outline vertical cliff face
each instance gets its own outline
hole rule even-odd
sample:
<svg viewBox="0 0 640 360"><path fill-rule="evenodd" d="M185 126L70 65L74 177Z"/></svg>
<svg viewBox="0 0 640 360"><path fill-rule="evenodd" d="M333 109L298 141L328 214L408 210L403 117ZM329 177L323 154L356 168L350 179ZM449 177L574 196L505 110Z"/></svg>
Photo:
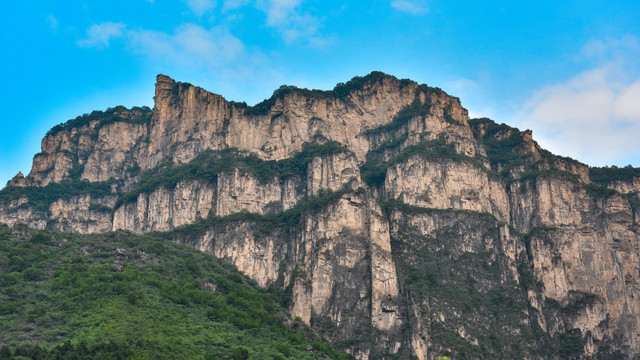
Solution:
<svg viewBox="0 0 640 360"><path fill-rule="evenodd" d="M369 149L367 138L359 136L363 131L388 123L397 112L416 98L418 85L414 83L401 84L399 80L386 76L375 79L342 96L329 95L322 92L310 93L284 90L254 108L228 102L222 97L189 84L179 83L159 74L156 89L156 100L149 143L149 160L141 167L151 168L166 160L178 163L188 162L205 149L218 150L233 148L254 153L263 159L274 160L289 158L301 150L304 143L310 142L318 132L328 139L344 144L361 160Z"/></svg>
<svg viewBox="0 0 640 360"><path fill-rule="evenodd" d="M391 235L395 245L394 257L397 261L403 288L407 303L407 315L413 323L410 341L411 347L418 358L433 358L440 354L450 352L464 358L531 358L544 357L541 332L535 319L536 314L529 309L525 290L528 266L525 247L517 235L512 234L508 226L489 214L457 210L440 210L403 206L391 207Z"/></svg>
<svg viewBox="0 0 640 360"><path fill-rule="evenodd" d="M428 208L468 210L492 214L502 221L509 221L510 207L504 183L494 176L488 174L485 168L473 163L461 161L453 161L448 159L424 160L419 156L415 156L393 166L387 170L384 185L386 197L400 200L408 204Z"/></svg>
<svg viewBox="0 0 640 360"><path fill-rule="evenodd" d="M554 310L546 313L546 325L551 331L556 330L580 329L585 338L585 351L596 358L608 341L624 338L628 349L638 349L638 330L639 322L638 311L640 307L638 277L640 269L638 259L638 227L633 218L632 211L627 201L620 195L596 199L568 184L564 184L565 191L553 191L552 184L541 184L540 180L536 185L541 192L550 191L555 195L556 207L561 209L557 212L548 211L548 216L540 216L540 225L531 232L530 243L534 274L541 282L540 297L545 300L546 308ZM550 208L550 198L543 195L540 202L542 208ZM566 186L574 191L566 191ZM596 284L592 279L600 279Z"/></svg>
<svg viewBox="0 0 640 360"><path fill-rule="evenodd" d="M291 314L321 330L323 335L362 358L379 353L397 353L404 341L400 331L406 320L401 312L399 284L391 248L389 226L381 210L374 200L361 193L345 193L334 197L323 207L301 215L298 222L287 221L283 224L264 223L259 219L243 221L237 219L217 222L208 231L189 240L189 236L180 237L181 241L192 242L200 250L210 252L220 257L228 259L263 286L278 285L287 288L291 296Z"/></svg>
<svg viewBox="0 0 640 360"><path fill-rule="evenodd" d="M84 115L50 130L28 176L17 175L0 194L0 222L73 232L92 233L121 229L139 233L156 231L227 260L262 285L286 289L291 314L319 330L330 341L361 359L414 357L430 360L448 354L455 358L637 358L640 353L639 251L637 210L640 206L640 170L632 168L591 168L574 160L556 156L539 147L530 133L485 119L470 119L458 100L437 89L375 72L325 91L282 87L270 98L252 108L160 74L157 80L154 109L119 107Z"/></svg>
<svg viewBox="0 0 640 360"><path fill-rule="evenodd" d="M152 113L151 109L144 107L127 108L119 106L105 111L95 111L90 114L85 114L51 129L42 141L41 152L35 155L31 171L27 177L18 176L9 182L8 186L44 186L65 181L80 179L95 182L126 178L128 170L137 166L146 151L145 147L149 121Z"/></svg>

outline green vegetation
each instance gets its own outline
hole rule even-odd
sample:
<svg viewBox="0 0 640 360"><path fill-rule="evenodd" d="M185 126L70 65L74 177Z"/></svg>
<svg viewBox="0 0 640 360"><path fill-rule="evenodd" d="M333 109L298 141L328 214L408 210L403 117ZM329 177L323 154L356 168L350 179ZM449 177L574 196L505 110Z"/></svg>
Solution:
<svg viewBox="0 0 640 360"><path fill-rule="evenodd" d="M531 239L535 237L540 237L547 238L551 232L552 232L556 230L558 228L549 226L541 225L530 229L529 233L522 235L522 239L525 244L525 245L529 246L531 242Z"/></svg>
<svg viewBox="0 0 640 360"><path fill-rule="evenodd" d="M589 176L591 180L596 183L604 185L617 181L631 182L635 179L640 178L640 168L635 168L630 165L620 168L616 166L606 167L591 167L589 170Z"/></svg>
<svg viewBox="0 0 640 360"><path fill-rule="evenodd" d="M131 123L149 123L153 112L148 106L138 107L132 107L130 110L123 106L117 106L103 111L94 110L89 114L84 114L68 121L55 126L47 132L46 136L53 136L60 132L75 128L81 127L88 124L92 121L96 120L100 120L97 129L108 124L120 121ZM132 118L119 116L117 113L126 112L139 112L140 116Z"/></svg>
<svg viewBox="0 0 640 360"><path fill-rule="evenodd" d="M245 114L250 115L266 115L275 103L278 98L282 99L287 95L293 93L297 93L308 98L321 99L337 98L342 99L346 98L351 92L362 89L366 84L380 82L385 78L394 78L379 71L374 71L363 77L356 76L346 83L338 83L331 91L313 89L299 88L295 86L283 85L274 91L273 95L268 99L266 99L252 107L248 106L243 102L233 102L234 105L245 109ZM405 83L409 80L404 80Z"/></svg>
<svg viewBox="0 0 640 360"><path fill-rule="evenodd" d="M544 149L538 149L542 159L535 160L524 140L523 132L516 128L511 127L505 124L498 124L487 118L469 119L470 125L476 139L484 145L492 170L500 172L501 176L507 180L507 184L517 180L532 182L539 177L561 177L567 180L578 183L579 179L577 175L556 168L556 163L560 161L569 164L569 163L580 164L575 159L555 155ZM513 178L512 169L521 175Z"/></svg>
<svg viewBox="0 0 640 360"><path fill-rule="evenodd" d="M498 124L487 118L481 118L479 119L470 119L469 123L478 141L484 144L488 159L493 169L503 169L503 174L508 175L510 170L515 167L526 165L531 157L531 154L517 150L524 144L522 133L517 129L504 124ZM484 125L485 131L483 137L479 132L480 125ZM504 134L502 139L495 137L500 133Z"/></svg>
<svg viewBox="0 0 640 360"><path fill-rule="evenodd" d="M577 184L581 184L580 178L576 175L572 173L566 171L554 169L537 170L537 169L522 173L517 179L511 178L507 178L507 184L517 181L523 183L527 182L535 186L536 179L541 178L560 178L567 181Z"/></svg>
<svg viewBox="0 0 640 360"><path fill-rule="evenodd" d="M114 181L98 182L90 182L85 180L81 181L76 180L74 181L65 181L58 183L52 183L43 187L26 187L8 186L0 191L0 203L4 203L26 197L28 201L21 206L27 207L31 207L36 211L48 214L50 205L55 201L59 199L66 199L75 196L89 194L98 197L106 196L111 194L111 185Z"/></svg>
<svg viewBox="0 0 640 360"><path fill-rule="evenodd" d="M429 141L424 141L418 144L408 146L397 155L384 162L380 162L381 154L374 151L369 153L367 157L367 161L361 166L361 177L369 186L381 186L384 182L387 169L396 164L401 163L414 156L419 156L424 159L428 160L439 159L451 159L461 161L465 161L484 170L482 163L476 159L457 153L453 144L447 143L442 136L438 139Z"/></svg>
<svg viewBox="0 0 640 360"><path fill-rule="evenodd" d="M552 177L571 182L584 188L596 199L605 198L615 195L616 191L605 187L604 185L616 180L630 181L640 175L640 170L629 166L622 168L590 168L589 173L591 179L596 184L585 184L579 176L571 172L558 169L558 162L568 165L581 165L576 160L555 155L543 149L538 149L542 159L535 160L530 151L526 149L522 132L505 124L498 124L487 118L469 120L471 127L477 140L484 144L492 170L499 172L506 181L507 186L516 181L529 183L534 186L537 179L543 177ZM628 196L631 207L640 206L640 200L636 201L636 197Z"/></svg>
<svg viewBox="0 0 640 360"><path fill-rule="evenodd" d="M536 311L528 306L527 289L535 284L525 256L518 258L520 282L516 282L509 269L508 261L501 250L499 229L502 225L492 216L472 212L432 210L407 205L395 200L386 200L381 205L385 212L400 211L403 215L397 225L398 232L392 235L391 244L401 283L413 303L420 309L421 317L428 319L424 324L428 324L432 351L456 359L481 359L551 358L555 357L571 359L582 353L583 345L581 336L570 331L551 338L537 326ZM416 224L411 218L422 214L428 215L430 220L438 224L429 236L425 236L410 224ZM565 311L575 311L594 299L586 294L582 297L576 294L576 301L566 307ZM469 338L477 340L477 346L472 342Z"/></svg>
<svg viewBox="0 0 640 360"><path fill-rule="evenodd" d="M287 358L316 359L328 356L334 359L351 358L330 348L308 329L298 322L286 327L287 312L280 302L283 296L278 290L261 288L253 281L240 274L235 267L212 256L186 246L148 235L141 236L120 232L98 235L63 234L44 231L33 232L27 239L15 239L7 226L0 226L0 344L0 358L45 359L63 358L102 359L283 359Z"/></svg>
<svg viewBox="0 0 640 360"><path fill-rule="evenodd" d="M369 84L381 83L385 78L397 79L394 77L378 71L374 71L364 77L356 76L346 83L338 83L333 90L324 90L300 88L289 85L283 85L279 88L275 90L272 96L253 106L247 106L246 102L230 102L235 106L244 109L246 115L266 115L278 99L282 99L286 96L292 93L296 93L308 98L317 99L330 99L335 98L344 100L348 98L351 93L362 89ZM406 121L410 119L405 117L412 112L417 115L424 115L428 114L430 104L420 105L411 104L405 112L399 115ZM439 88L433 88L429 87L425 84L420 84L418 90L426 94L435 93L441 94L445 92ZM372 133L377 133L399 127L403 124L401 119L398 119L394 125L386 129L372 130ZM408 79L399 79L400 90L413 82ZM445 118L451 118L445 114Z"/></svg>
<svg viewBox="0 0 640 360"><path fill-rule="evenodd" d="M426 116L430 113L431 105L427 100L423 105L417 97L411 104L404 107L396 114L390 123L368 130L365 134L370 135L380 134L397 130L408 123L412 119L416 117L422 117Z"/></svg>
<svg viewBox="0 0 640 360"><path fill-rule="evenodd" d="M385 155L394 152L399 153L408 138L408 133L401 133L399 136L395 137L391 140L387 141L375 148L371 150L367 153L367 161L372 161L382 162ZM432 133L428 133L423 135L426 136Z"/></svg>
<svg viewBox="0 0 640 360"><path fill-rule="evenodd" d="M500 132L518 130L504 123L499 124L488 118L474 118L469 120L470 127L476 132L478 136L478 129L480 125L485 126L484 137L487 138L491 138Z"/></svg>
<svg viewBox="0 0 640 360"><path fill-rule="evenodd" d="M556 338L554 340L558 349L558 354L561 359L573 360L574 359L581 359L583 356L584 348L584 344L582 338L580 329L572 329L564 333L557 334Z"/></svg>
<svg viewBox="0 0 640 360"><path fill-rule="evenodd" d="M434 93L440 95L444 94L444 91L439 88L433 88L429 87L425 84L421 84L418 88L417 94L421 92L427 95L425 103L422 103L417 95L413 102L410 104L402 108L394 117L391 122L372 129L367 130L365 134L370 136L385 133L393 132L403 127L412 119L418 117L424 117L430 114L432 106L429 95ZM447 122L452 123L458 123L450 116L449 109L450 105L444 109L444 117Z"/></svg>
<svg viewBox="0 0 640 360"><path fill-rule="evenodd" d="M619 193L615 190L607 188L606 185L616 181L622 181L631 182L640 176L640 168L634 168L630 165L620 168L615 166L609 167L589 167L589 174L592 184L584 184L579 176L570 172L554 168L558 160L567 163L578 163L575 159L554 155L548 151L540 149L542 160L534 161L532 155L523 149L524 142L522 132L505 124L498 124L487 118L480 119L471 119L469 123L477 139L483 143L487 153L487 157L493 170L500 170L501 174L506 180L508 185L515 181L526 182L535 185L536 178L545 177L553 177L572 182L583 187L594 199L604 199ZM626 198L633 210L640 209L640 199L634 194L627 194ZM510 172L516 168L520 173L515 179ZM483 127L484 133L479 132Z"/></svg>
<svg viewBox="0 0 640 360"><path fill-rule="evenodd" d="M301 151L297 153L291 158L275 161L276 160L265 161L252 154L242 155L235 150L213 151L206 151L200 154L193 160L186 164L175 166L171 164L165 164L144 172L138 185L134 190L121 196L117 201L115 208L133 201L142 193L148 193L162 187L169 189L174 188L178 182L189 180L202 180L214 183L220 173L232 171L237 168L252 174L263 184L277 178L284 180L297 175L306 176L308 165L315 157L348 151L342 144L332 141L323 144L305 143Z"/></svg>
<svg viewBox="0 0 640 360"><path fill-rule="evenodd" d="M73 167L69 170L68 175L71 180L75 181L80 180L80 178L84 170L84 164L81 165L77 163L75 163Z"/></svg>
<svg viewBox="0 0 640 360"><path fill-rule="evenodd" d="M560 312L566 315L575 315L579 313L584 311L587 307L591 307L595 302L597 298L595 294L587 293L579 291L575 291L571 290L573 291L569 291L568 298L570 299L567 304L563 306L557 301L553 299L549 298L545 298L545 306L552 309Z"/></svg>
<svg viewBox="0 0 640 360"><path fill-rule="evenodd" d="M584 184L583 186L592 197L596 199L605 199L614 195L619 194L616 190L610 189L605 186L600 185L596 184Z"/></svg>
<svg viewBox="0 0 640 360"><path fill-rule="evenodd" d="M383 212L388 219L394 210L399 210L404 215L417 215L421 214L436 215L441 215L450 214L448 215L458 214L462 216L469 215L481 218L485 217L487 221L498 221L495 216L489 213L469 210L449 209L427 208L408 204L395 198L388 198L390 199L385 199L378 202Z"/></svg>
<svg viewBox="0 0 640 360"><path fill-rule="evenodd" d="M637 192L633 192L635 193L629 193L624 195L625 197L628 201L633 211L638 211L640 208L640 197L639 197Z"/></svg>
<svg viewBox="0 0 640 360"><path fill-rule="evenodd" d="M348 96L351 92L355 91L360 90L368 84L377 83L381 83L385 78L389 78L396 79L392 76L379 71L372 71L371 73L363 77L357 76L354 77L349 81L345 83L339 82L334 88L332 92L335 97L340 98L344 98ZM402 86L407 84L411 80L405 79L400 80Z"/></svg>
<svg viewBox="0 0 640 360"><path fill-rule="evenodd" d="M175 229L171 232L163 235L173 239L179 239L183 242L188 242L188 239L194 239L205 233L212 228L220 229L230 223L243 222L249 222L254 224L254 229L258 235L267 235L279 230L286 232L298 230L303 224L304 215L316 212L323 209L328 205L338 200L345 194L352 191L345 188L338 191L322 190L316 195L308 196L301 200L293 207L287 210L275 213L271 213L263 215L255 213L244 212L236 213L222 217L216 216L209 216L208 218L199 220L192 224L184 225Z"/></svg>
<svg viewBox="0 0 640 360"><path fill-rule="evenodd" d="M216 152L206 151L187 164L175 166L171 164L165 164L153 169L144 172L139 183L135 189L130 192L120 195L116 203L115 209L122 205L136 200L139 194L151 192L161 187L170 189L175 187L179 181L190 180L202 180L210 182L216 182L218 174L238 168L255 176L260 182L265 183L276 178L283 180L296 176L306 176L308 164L316 157L348 151L345 147L336 142L330 141L323 144L309 143L304 144L301 152L295 154L292 158L276 161L265 161L252 154L248 155L242 155L232 150ZM98 197L111 195L111 186L115 180L100 182L89 182L85 180L77 180L82 171L81 166L76 166L71 173L75 179L58 183L52 183L43 187L20 187L10 186L0 191L0 203L6 203L26 196L27 200L21 207L31 207L36 211L48 215L50 204L59 199L65 199L75 196L89 194ZM131 171L140 171L133 167ZM289 212L282 216L289 216ZM311 196L310 201L316 198Z"/></svg>
<svg viewBox="0 0 640 360"><path fill-rule="evenodd" d="M107 213L111 213L113 209L107 206L100 204L93 203L89 205L89 211L103 212Z"/></svg>
<svg viewBox="0 0 640 360"><path fill-rule="evenodd" d="M526 296L516 282L501 280L501 269L505 266L489 252L470 252L456 253L456 242L462 240L461 232L466 232L471 227L486 229L484 236L495 240L499 238L494 220L476 213L460 217L444 213L439 215L451 220L457 218L453 225L440 228L434 238L428 238L411 233L411 229L407 227L399 237L392 239L392 249L406 287L415 304L421 304L426 300L430 307L421 309L434 315L423 314L427 317L438 318L438 314L444 314L444 322L432 321L429 328L434 351L459 359L522 358L535 347L535 340L526 324ZM461 337L456 330L461 328L478 342L477 346ZM456 312L465 316L455 316Z"/></svg>

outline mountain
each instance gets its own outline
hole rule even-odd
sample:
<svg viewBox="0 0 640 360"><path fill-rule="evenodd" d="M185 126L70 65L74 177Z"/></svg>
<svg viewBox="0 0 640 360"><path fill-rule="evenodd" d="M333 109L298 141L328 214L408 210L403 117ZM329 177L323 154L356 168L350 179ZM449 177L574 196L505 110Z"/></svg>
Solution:
<svg viewBox="0 0 640 360"><path fill-rule="evenodd" d="M290 314L318 331L333 345L361 359L404 358L433 359L446 354L458 359L493 358L560 359L585 358L640 358L640 254L638 236L640 168L595 168L545 151L532 139L532 133L484 119L470 119L460 100L437 88L375 72L324 91L282 86L269 99L250 107L160 74L157 79L154 109L118 107L81 116L50 129L27 177L18 174L0 194L0 223L66 232L105 233L120 229L139 234L152 232L227 260L263 287L271 286L291 293Z"/></svg>

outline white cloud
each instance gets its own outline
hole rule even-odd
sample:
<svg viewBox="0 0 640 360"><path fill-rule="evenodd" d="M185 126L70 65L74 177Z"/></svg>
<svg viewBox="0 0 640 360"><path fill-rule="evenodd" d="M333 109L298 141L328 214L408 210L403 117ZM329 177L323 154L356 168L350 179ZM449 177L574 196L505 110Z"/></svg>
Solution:
<svg viewBox="0 0 640 360"><path fill-rule="evenodd" d="M50 14L46 19L47 23L49 23L50 27L54 30L56 30L58 27L58 22L56 18L55 18L53 14Z"/></svg>
<svg viewBox="0 0 640 360"><path fill-rule="evenodd" d="M397 10L403 12L409 13L413 15L419 15L426 14L429 10L427 4L425 0L391 0L391 6Z"/></svg>
<svg viewBox="0 0 640 360"><path fill-rule="evenodd" d="M631 121L640 119L640 79L638 81L623 89L619 94L614 103L614 114L621 119L631 120Z"/></svg>
<svg viewBox="0 0 640 360"><path fill-rule="evenodd" d="M267 17L266 22L267 26L274 28L278 31L286 42L290 43L300 39L308 40L310 44L319 45L324 44L318 33L320 23L319 19L306 12L300 11L301 0L259 0L257 3L257 8L265 12Z"/></svg>
<svg viewBox="0 0 640 360"><path fill-rule="evenodd" d="M267 25L272 26L277 26L282 25L288 23L290 18L296 15L296 9L301 1L299 0L268 0L265 8L267 16Z"/></svg>
<svg viewBox="0 0 640 360"><path fill-rule="evenodd" d="M251 0L225 0L222 7L222 10L225 11L233 10L249 4L251 3Z"/></svg>
<svg viewBox="0 0 640 360"><path fill-rule="evenodd" d="M198 16L200 16L212 10L215 6L215 2L212 0L185 0L189 8Z"/></svg>
<svg viewBox="0 0 640 360"><path fill-rule="evenodd" d="M581 54L586 58L593 58L603 60L609 60L622 57L627 57L628 52L638 52L640 49L639 41L637 37L630 35L626 35L619 39L609 39L605 40L599 39L594 39L586 43L581 50Z"/></svg>
<svg viewBox="0 0 640 360"><path fill-rule="evenodd" d="M586 56L596 56L606 61L591 69L580 73L566 81L539 89L528 101L521 115L524 120L521 125L534 129L534 133L542 145L554 152L574 157L593 165L612 164L637 153L637 145L640 138L640 73L628 65L637 56L633 38L626 38L621 40L609 41L592 41L583 48L582 53Z"/></svg>
<svg viewBox="0 0 640 360"><path fill-rule="evenodd" d="M80 47L99 47L108 46L111 39L117 37L122 38L130 51L143 55L157 62L174 63L191 66L214 67L229 63L241 57L245 49L242 41L229 32L227 28L219 26L208 29L194 24L184 24L175 29L173 33L141 29L132 30L120 23L101 23L90 27L87 31L87 37L77 42Z"/></svg>
<svg viewBox="0 0 640 360"><path fill-rule="evenodd" d="M452 91L454 96L457 92L471 91L478 89L478 83L473 80L465 78L459 78L455 80L446 83L446 88Z"/></svg>
<svg viewBox="0 0 640 360"><path fill-rule="evenodd" d="M295 41L305 41L310 45L318 47L324 47L331 42L324 38L318 33L321 26L321 20L317 17L302 9L304 0L225 0L222 4L222 12L228 12L249 5L251 5L266 15L265 25L276 30L287 43L291 43ZM208 0L184 0L191 2L210 1ZM236 18L233 14L229 19ZM192 10L196 11L192 6Z"/></svg>
<svg viewBox="0 0 640 360"><path fill-rule="evenodd" d="M241 40L235 37L225 27L216 27L209 29L193 24L185 24L176 29L175 34L169 34L157 31L143 30L126 32L131 46L138 52L152 58L171 60L185 64L204 65L218 65L230 62L239 58L244 53L244 46Z"/></svg>
<svg viewBox="0 0 640 360"><path fill-rule="evenodd" d="M96 47L109 46L109 42L112 38L121 37L125 28L125 25L121 23L103 22L105 23L96 24L92 25L87 31L87 37L78 41L78 45L82 47Z"/></svg>

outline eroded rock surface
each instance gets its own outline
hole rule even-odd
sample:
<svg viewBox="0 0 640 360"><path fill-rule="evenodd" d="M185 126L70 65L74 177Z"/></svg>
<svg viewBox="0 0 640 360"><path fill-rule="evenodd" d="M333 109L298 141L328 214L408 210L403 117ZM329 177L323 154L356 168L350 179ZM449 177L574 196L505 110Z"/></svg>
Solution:
<svg viewBox="0 0 640 360"><path fill-rule="evenodd" d="M556 156L540 148L530 133L485 119L469 119L459 100L438 89L374 72L325 92L283 86L273 97L252 108L160 74L157 79L154 109L119 107L86 115L52 129L42 141L42 152L36 155L29 175L18 174L0 194L0 222L12 226L28 226L70 232L93 233L122 229L138 233L158 231L229 261L262 285L285 289L291 314L317 329L330 341L359 358L405 358L434 359L438 357L555 359L586 358L638 359L640 352L640 258L637 210L640 206L640 171L632 168L591 168L574 160Z"/></svg>

